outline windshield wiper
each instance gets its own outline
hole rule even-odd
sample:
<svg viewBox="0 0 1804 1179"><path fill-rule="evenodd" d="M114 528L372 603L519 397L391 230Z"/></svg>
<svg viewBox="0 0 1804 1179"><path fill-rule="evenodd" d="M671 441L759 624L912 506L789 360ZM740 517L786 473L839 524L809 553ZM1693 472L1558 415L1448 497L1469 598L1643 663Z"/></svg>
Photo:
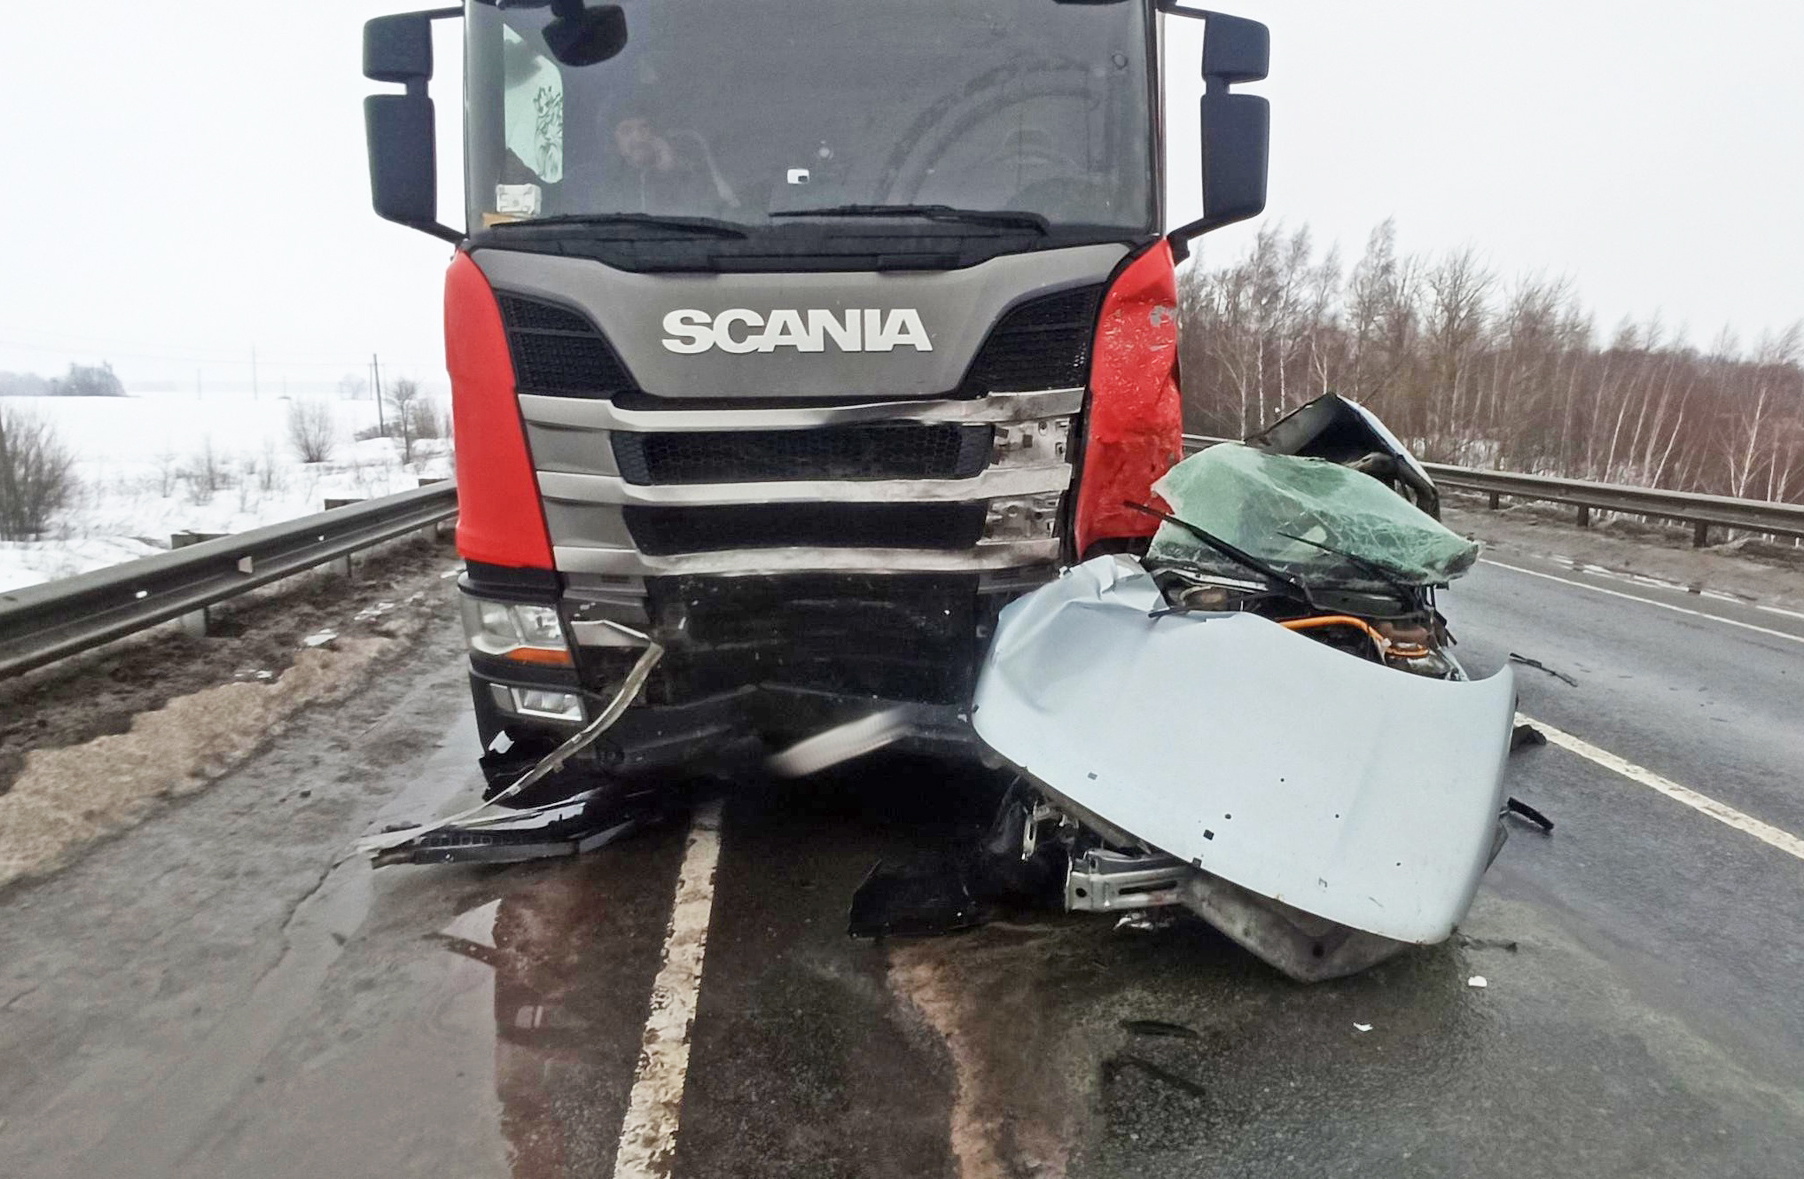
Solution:
<svg viewBox="0 0 1804 1179"><path fill-rule="evenodd" d="M1000 228L1033 230L1043 237L1050 232L1049 222L1044 216L1029 212L962 209L943 204L848 204L820 208L785 210L769 213L770 218L824 217L828 218L883 217L905 218L910 217Z"/></svg>
<svg viewBox="0 0 1804 1179"><path fill-rule="evenodd" d="M1313 599L1309 587L1299 579L1236 547L1193 524L1178 517L1132 501L1124 501L1124 506L1177 526L1189 532L1207 546L1236 562L1261 574L1272 582L1289 590L1312 609L1319 609Z"/></svg>
<svg viewBox="0 0 1804 1179"><path fill-rule="evenodd" d="M1279 531L1278 536L1313 547L1321 551L1343 558L1358 568L1383 582L1395 592L1406 607L1410 606L1420 588L1401 580L1394 571L1388 570L1378 563L1349 552L1303 537Z"/></svg>
<svg viewBox="0 0 1804 1179"><path fill-rule="evenodd" d="M498 229L555 225L589 225L601 227L613 225L671 229L724 238L746 238L744 227L722 220L700 217L671 216L634 212L570 214L539 217L507 222L500 222L490 228Z"/></svg>

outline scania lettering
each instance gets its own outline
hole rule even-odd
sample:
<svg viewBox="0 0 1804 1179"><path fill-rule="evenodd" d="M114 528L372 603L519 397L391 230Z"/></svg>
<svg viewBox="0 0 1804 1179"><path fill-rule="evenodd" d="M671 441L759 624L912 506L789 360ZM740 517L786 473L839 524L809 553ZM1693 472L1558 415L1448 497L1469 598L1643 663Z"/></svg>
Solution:
<svg viewBox="0 0 1804 1179"><path fill-rule="evenodd" d="M776 764L806 768L838 756L808 743L834 731L956 759L976 756L971 693L1002 607L1089 556L1142 550L1159 521L1136 509L1181 453L1174 266L1198 235L1264 208L1268 116L1265 100L1241 90L1266 76L1269 40L1262 25L1161 0L630 0L468 0L464 6L375 18L365 27L364 73L389 88L365 102L374 207L380 216L452 242L444 309L458 473L461 587L472 687L489 788L518 808L574 797L604 809L688 777ZM433 31L462 24L463 209L441 220L434 136Z"/></svg>
<svg viewBox="0 0 1804 1179"><path fill-rule="evenodd" d="M682 354L694 354L717 348L731 353L770 352L784 346L807 352L823 352L830 342L836 350L847 352L886 352L898 347L911 347L921 352L933 349L918 309L854 309L842 313L824 309L778 309L765 316L748 309L733 308L712 316L701 310L677 310L664 318L665 349ZM745 334L737 339L729 329L742 325Z"/></svg>

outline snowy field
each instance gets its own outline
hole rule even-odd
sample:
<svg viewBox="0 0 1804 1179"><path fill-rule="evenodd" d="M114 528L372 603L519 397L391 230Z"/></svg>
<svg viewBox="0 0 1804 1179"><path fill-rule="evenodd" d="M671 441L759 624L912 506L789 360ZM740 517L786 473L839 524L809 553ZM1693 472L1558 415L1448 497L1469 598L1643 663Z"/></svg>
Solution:
<svg viewBox="0 0 1804 1179"><path fill-rule="evenodd" d="M175 532L232 533L317 512L328 498L370 498L418 487L420 479L451 474L450 443L442 439L415 442L412 462L403 462L401 441L383 436L355 442L355 436L378 425L375 402L321 398L335 419L334 446L328 461L304 464L289 439L289 401L209 393L203 401L192 395L147 395L122 398L8 397L0 403L49 421L75 458L77 492L40 541L0 543L0 591L71 575L163 551ZM441 416L449 407L433 402Z"/></svg>

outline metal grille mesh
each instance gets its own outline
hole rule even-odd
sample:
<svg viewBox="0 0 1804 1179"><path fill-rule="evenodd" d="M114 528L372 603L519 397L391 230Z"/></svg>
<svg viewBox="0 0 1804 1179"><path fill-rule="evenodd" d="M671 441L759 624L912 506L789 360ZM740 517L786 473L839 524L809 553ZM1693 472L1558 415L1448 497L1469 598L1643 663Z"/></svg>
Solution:
<svg viewBox="0 0 1804 1179"><path fill-rule="evenodd" d="M634 389L634 384L603 335L585 316L571 309L517 295L500 294L499 301L507 332L519 391L532 393L603 398Z"/></svg>
<svg viewBox="0 0 1804 1179"><path fill-rule="evenodd" d="M1087 383L1093 334L1104 286L1098 284L1032 300L1008 312L993 328L967 373L962 390L969 397L991 392L1083 387Z"/></svg>
<svg viewBox="0 0 1804 1179"><path fill-rule="evenodd" d="M619 471L628 482L643 485L802 480L969 478L983 472L994 439L992 425L928 424L882 424L797 430L646 433L615 432L611 438Z"/></svg>
<svg viewBox="0 0 1804 1179"><path fill-rule="evenodd" d="M628 530L640 552L654 556L738 549L797 547L844 547L963 550L973 547L982 536L987 510L985 501L953 503L887 504L803 503L683 507L626 506L623 511Z"/></svg>

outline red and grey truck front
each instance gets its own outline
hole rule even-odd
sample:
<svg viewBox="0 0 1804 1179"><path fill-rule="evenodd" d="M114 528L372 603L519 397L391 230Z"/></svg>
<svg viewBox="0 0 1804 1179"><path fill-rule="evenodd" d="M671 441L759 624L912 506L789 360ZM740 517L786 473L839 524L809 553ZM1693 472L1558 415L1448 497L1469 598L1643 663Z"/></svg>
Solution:
<svg viewBox="0 0 1804 1179"><path fill-rule="evenodd" d="M366 29L365 73L406 90L369 98L366 110L377 212L455 243L444 312L455 421L463 607L485 764L497 786L582 727L617 693L651 637L665 652L634 704L581 757L590 781L619 786L723 768L886 708L907 707L915 741L956 754L973 746L967 718L976 674L1001 607L1085 556L1144 545L1158 521L1130 508L1181 455L1174 258L1198 232L1257 213L1264 201L1266 105L1229 87L1265 76L1266 30L1254 23L1142 0L886 0L648 0L622 5L471 1L463 8L378 18ZM1160 59L1169 24L1205 17L1201 219L1168 235ZM466 229L438 222L430 76L433 21L463 19Z"/></svg>

